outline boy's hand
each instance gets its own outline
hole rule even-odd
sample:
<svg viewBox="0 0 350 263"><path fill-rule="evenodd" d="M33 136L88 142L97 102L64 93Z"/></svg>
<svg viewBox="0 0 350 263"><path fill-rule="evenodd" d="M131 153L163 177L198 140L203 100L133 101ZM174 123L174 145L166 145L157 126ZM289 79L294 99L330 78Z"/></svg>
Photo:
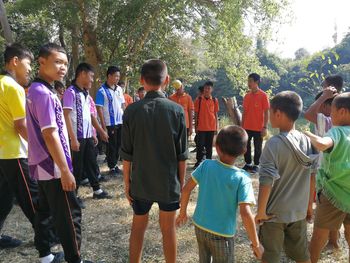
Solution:
<svg viewBox="0 0 350 263"><path fill-rule="evenodd" d="M63 190L67 192L74 191L76 188L76 183L75 179L73 175L69 170L68 172L62 173L61 176L61 183Z"/></svg>
<svg viewBox="0 0 350 263"><path fill-rule="evenodd" d="M181 212L180 210L180 212L176 219L176 226L179 227L183 225L188 221L188 217L186 212Z"/></svg>
<svg viewBox="0 0 350 263"><path fill-rule="evenodd" d="M102 141L107 142L108 142L109 137L107 132L105 129L104 132L100 134L100 137Z"/></svg>
<svg viewBox="0 0 350 263"><path fill-rule="evenodd" d="M78 140L76 139L72 139L71 142L71 147L72 151L78 152L80 147L80 144Z"/></svg>
<svg viewBox="0 0 350 263"><path fill-rule="evenodd" d="M274 215L268 215L264 212L259 213L258 211L258 214L255 216L255 220L256 224L261 225L265 222L275 217Z"/></svg>
<svg viewBox="0 0 350 263"><path fill-rule="evenodd" d="M98 142L98 138L95 136L93 136L94 147L95 146L97 146Z"/></svg>
<svg viewBox="0 0 350 263"><path fill-rule="evenodd" d="M255 256L258 260L261 260L264 253L264 248L259 242L258 246L251 245L251 247Z"/></svg>
<svg viewBox="0 0 350 263"><path fill-rule="evenodd" d="M129 185L125 185L125 195L130 205L132 205L133 199L130 194L130 187Z"/></svg>
<svg viewBox="0 0 350 263"><path fill-rule="evenodd" d="M328 99L333 98L337 93L337 92L336 88L332 87L328 87L324 89L322 95L323 98Z"/></svg>

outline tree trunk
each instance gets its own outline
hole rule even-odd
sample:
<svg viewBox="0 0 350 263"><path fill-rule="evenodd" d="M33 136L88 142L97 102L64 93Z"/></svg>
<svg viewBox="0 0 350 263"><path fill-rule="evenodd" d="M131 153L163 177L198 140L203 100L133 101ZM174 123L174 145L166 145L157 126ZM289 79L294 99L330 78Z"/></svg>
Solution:
<svg viewBox="0 0 350 263"><path fill-rule="evenodd" d="M9 24L8 21L4 4L2 0L0 0L0 22L3 29L4 35L4 36L6 43L11 44L14 42L13 35Z"/></svg>
<svg viewBox="0 0 350 263"><path fill-rule="evenodd" d="M71 44L72 54L71 63L73 71L73 76L74 74L74 72L78 65L79 61L79 33L78 24L74 24L72 27L71 32Z"/></svg>
<svg viewBox="0 0 350 263"><path fill-rule="evenodd" d="M231 98L225 98L223 97L222 99L224 104L233 124L240 126L241 126L242 119L242 115L239 109L238 108L237 102L235 97Z"/></svg>
<svg viewBox="0 0 350 263"><path fill-rule="evenodd" d="M82 31L83 47L85 55L86 62L94 66L95 70L95 80L94 87L92 90L92 94L94 97L96 92L96 88L103 80L100 78L102 77L100 65L102 61L101 54L99 48L97 44L97 36L96 32L98 15L99 5L98 1L77 0L80 12L79 11L82 22Z"/></svg>

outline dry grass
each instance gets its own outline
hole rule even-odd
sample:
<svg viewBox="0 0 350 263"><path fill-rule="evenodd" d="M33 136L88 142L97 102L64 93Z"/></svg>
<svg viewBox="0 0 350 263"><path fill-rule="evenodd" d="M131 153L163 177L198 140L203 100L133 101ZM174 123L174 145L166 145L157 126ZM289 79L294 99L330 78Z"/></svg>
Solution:
<svg viewBox="0 0 350 263"><path fill-rule="evenodd" d="M97 262L111 263L128 262L128 241L132 216L132 210L127 203L124 197L123 191L122 178L111 178L108 182L103 183L103 187L113 196L113 199L97 201L92 199L92 193L90 188L82 187L79 194L84 197L87 207L83 212L83 233L82 252L84 258L93 260ZM0 262L9 263L31 263L38 262L37 253L33 245L33 231L30 225L18 207L15 207L7 219L3 233L22 239L24 243L20 248L8 250L0 250ZM160 230L158 224L158 209L156 205L152 209L150 215L150 222L145 239L143 255L143 262L164 262L162 250ZM193 226L190 223L178 230L178 262L198 262L197 246L194 234ZM236 262L243 263L256 262L252 256L249 246L250 242L248 241L244 230L240 224L235 246ZM321 263L336 262L346 262L347 250L342 236L342 251L334 254L329 249L324 253L322 257ZM195 207L196 191L192 195L191 202L189 208L189 214L191 215ZM188 177L194 164L193 157L189 162ZM257 190L257 178L253 175L254 187ZM285 258L281 262L290 262ZM309 227L309 235L312 228L311 224Z"/></svg>

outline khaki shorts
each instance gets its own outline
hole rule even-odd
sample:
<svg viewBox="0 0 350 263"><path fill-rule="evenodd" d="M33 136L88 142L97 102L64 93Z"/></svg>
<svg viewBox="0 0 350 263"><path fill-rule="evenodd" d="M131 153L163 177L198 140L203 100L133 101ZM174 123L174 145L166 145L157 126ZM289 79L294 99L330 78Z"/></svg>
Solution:
<svg viewBox="0 0 350 263"><path fill-rule="evenodd" d="M271 263L280 263L281 261L282 251L284 250L288 257L295 261L299 262L308 261L310 258L308 247L307 234L307 225L306 220L296 221L298 222L288 223L281 223L267 222L263 224L260 228L259 235L260 240L262 244L265 249L263 256L263 261Z"/></svg>
<svg viewBox="0 0 350 263"><path fill-rule="evenodd" d="M342 224L346 225L350 225L350 214L344 212L335 207L327 198L327 197L322 194L319 194L319 197L317 201L317 205L314 225L316 226L314 227L332 230L339 230Z"/></svg>

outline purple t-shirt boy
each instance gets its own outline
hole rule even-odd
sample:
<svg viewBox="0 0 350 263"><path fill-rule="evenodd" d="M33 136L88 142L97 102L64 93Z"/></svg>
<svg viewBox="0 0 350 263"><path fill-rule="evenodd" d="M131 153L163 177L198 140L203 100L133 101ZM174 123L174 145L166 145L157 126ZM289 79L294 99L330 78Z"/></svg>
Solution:
<svg viewBox="0 0 350 263"><path fill-rule="evenodd" d="M53 128L57 129L67 162L69 168L72 172L72 163L70 154L69 139L63 114L61 103L52 86L43 80L36 78L29 88L27 97L26 110L26 115L28 134L28 159L30 174L33 179L42 180L49 180L61 178L60 170L54 162L49 152L42 135L42 131L48 128Z"/></svg>

